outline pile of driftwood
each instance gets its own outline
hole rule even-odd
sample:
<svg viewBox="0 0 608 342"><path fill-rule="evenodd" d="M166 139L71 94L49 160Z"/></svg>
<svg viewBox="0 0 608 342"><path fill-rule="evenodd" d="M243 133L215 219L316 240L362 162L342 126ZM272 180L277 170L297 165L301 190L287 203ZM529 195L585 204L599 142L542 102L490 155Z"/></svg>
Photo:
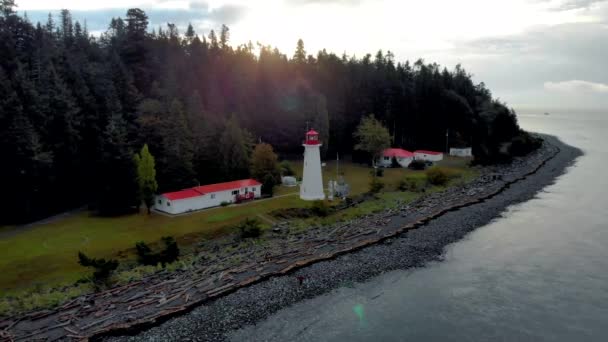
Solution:
<svg viewBox="0 0 608 342"><path fill-rule="evenodd" d="M160 272L123 286L115 287L105 291L76 298L54 309L37 311L22 316L0 320L0 341L31 341L80 340L141 330L174 316L185 312L212 299L271 276L284 275L298 268L370 245L417 227L448 211L479 202L500 192L510 184L538 170L556 151L552 153L538 153L512 166L490 171L469 184L426 196L400 208L386 211L321 230L298 239L292 239L272 248L264 255L257 258L250 258L239 265L223 268L217 264L201 263L189 269L172 273Z"/></svg>

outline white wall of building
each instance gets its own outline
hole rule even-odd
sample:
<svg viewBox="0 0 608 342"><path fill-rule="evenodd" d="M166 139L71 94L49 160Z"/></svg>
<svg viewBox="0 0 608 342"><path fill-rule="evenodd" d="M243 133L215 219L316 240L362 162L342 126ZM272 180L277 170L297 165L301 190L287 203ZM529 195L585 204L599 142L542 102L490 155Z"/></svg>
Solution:
<svg viewBox="0 0 608 342"><path fill-rule="evenodd" d="M472 148L470 147L466 148L450 148L450 154L451 156L466 157L472 157Z"/></svg>
<svg viewBox="0 0 608 342"><path fill-rule="evenodd" d="M231 203L235 203L235 197L238 193L242 195L248 192L254 192L254 198L261 198L261 185L257 185L252 187L244 187L240 189L236 189L216 192L190 198L175 200L170 200L162 195L156 196L154 209L171 214L179 214L219 206L224 202Z"/></svg>
<svg viewBox="0 0 608 342"><path fill-rule="evenodd" d="M397 162L401 165L401 167L407 168L412 161L413 161L413 157L396 157ZM387 168L392 166L392 158L394 157L384 157L383 155L378 163L378 166Z"/></svg>
<svg viewBox="0 0 608 342"><path fill-rule="evenodd" d="M414 152L416 161L417 160L430 161L435 162L443 160L443 155L442 153L438 154L430 154L418 152Z"/></svg>
<svg viewBox="0 0 608 342"><path fill-rule="evenodd" d="M304 154L303 176L302 183L300 186L300 198L304 200L320 200L325 199L325 194L323 190L322 170L321 167L320 150L321 144L315 145L310 145L304 144L305 149Z"/></svg>

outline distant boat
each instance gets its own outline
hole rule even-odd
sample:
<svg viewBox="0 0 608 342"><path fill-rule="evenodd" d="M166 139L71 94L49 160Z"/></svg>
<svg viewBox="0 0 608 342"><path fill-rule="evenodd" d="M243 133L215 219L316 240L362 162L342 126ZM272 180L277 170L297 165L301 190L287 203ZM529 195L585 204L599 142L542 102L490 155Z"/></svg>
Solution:
<svg viewBox="0 0 608 342"><path fill-rule="evenodd" d="M548 115L547 116L551 114L547 112L545 112L544 115Z"/></svg>

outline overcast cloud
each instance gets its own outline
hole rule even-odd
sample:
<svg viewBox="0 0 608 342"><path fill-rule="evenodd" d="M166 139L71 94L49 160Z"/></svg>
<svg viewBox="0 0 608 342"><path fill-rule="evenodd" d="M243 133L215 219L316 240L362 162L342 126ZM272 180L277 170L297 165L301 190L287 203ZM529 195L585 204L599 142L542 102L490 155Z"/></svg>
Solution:
<svg viewBox="0 0 608 342"><path fill-rule="evenodd" d="M115 0L95 1L59 0L51 2L40 0L16 0L20 11L26 10L32 21L45 21L49 11L56 13L62 8L71 9L75 19L87 22L90 32L103 32L112 17L123 16L129 7L140 7L149 14L151 25L155 28L168 22L175 23L182 31L190 21L202 35L224 23L231 27L233 45L253 40L276 46L289 55L293 53L297 39L302 38L309 54L325 48L336 53L361 56L365 53L375 53L378 49L391 50L399 61L422 59L452 67L459 62L480 81L484 81L496 96L517 108L529 107L548 108L564 107L608 108L608 0L380 0L207 0Z"/></svg>

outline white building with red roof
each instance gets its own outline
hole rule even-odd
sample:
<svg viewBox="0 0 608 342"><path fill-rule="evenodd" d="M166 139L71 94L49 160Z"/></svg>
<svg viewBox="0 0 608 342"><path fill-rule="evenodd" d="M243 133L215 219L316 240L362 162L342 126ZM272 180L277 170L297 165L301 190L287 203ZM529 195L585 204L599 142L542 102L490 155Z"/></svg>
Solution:
<svg viewBox="0 0 608 342"><path fill-rule="evenodd" d="M156 196L154 209L163 212L171 214L179 214L219 206L223 203L233 203L245 200L250 200L261 197L261 183L253 179L244 179L235 181L199 186L179 191L166 193Z"/></svg>
<svg viewBox="0 0 608 342"><path fill-rule="evenodd" d="M397 148L390 148L383 151L382 156L378 162L378 165L382 167L391 167L394 158L398 164L402 167L407 168L414 159L414 153L403 149Z"/></svg>
<svg viewBox="0 0 608 342"><path fill-rule="evenodd" d="M425 150L418 150L414 151L414 158L417 160L436 162L443 160L443 154L444 153L440 152Z"/></svg>

